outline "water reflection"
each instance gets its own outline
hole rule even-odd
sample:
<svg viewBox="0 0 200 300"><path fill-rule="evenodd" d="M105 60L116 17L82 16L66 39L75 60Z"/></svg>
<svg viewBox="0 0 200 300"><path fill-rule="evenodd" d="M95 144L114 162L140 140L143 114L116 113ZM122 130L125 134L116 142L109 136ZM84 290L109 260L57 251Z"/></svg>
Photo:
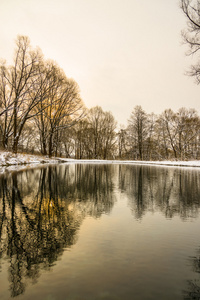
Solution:
<svg viewBox="0 0 200 300"><path fill-rule="evenodd" d="M195 170L175 168L157 168L149 166L134 166L136 167L120 165L119 168L119 186L122 192L126 194L128 198L129 206L135 218L140 219L148 212L160 211L168 218L173 218L173 216L178 215L184 220L190 218L194 218L198 216L198 210L200 206L200 180L199 171Z"/></svg>
<svg viewBox="0 0 200 300"><path fill-rule="evenodd" d="M9 263L10 296L14 297L23 294L29 281L37 282L42 270L50 270L61 256L64 250L72 247L78 241L78 232L83 219L88 215L99 219L102 214L109 214L113 208L118 194L123 194L134 217L142 222L145 215L149 212L160 212L168 220L178 215L184 221L190 218L197 218L199 214L200 200L200 188L199 171L195 170L176 168L160 168L144 166L118 165L74 165L51 166L38 169L12 173L0 177L0 264L6 259ZM119 212L112 225L112 232L116 239L119 233L119 240L114 241L111 248L123 253L123 260L127 259L124 250L131 243L130 238L137 235L136 229L141 229L124 221L127 216L123 210L122 218ZM191 295L199 298L199 284L190 279L188 289L185 293L187 300ZM192 257L190 261L194 269L194 273L200 273L199 255ZM109 239L104 243L100 243L102 253L109 248ZM131 283L129 288L131 292L133 282L130 274L134 274L135 263L132 270L130 264L126 268L130 267L129 274ZM120 257L115 259L119 264L119 270L125 270L124 266L120 265ZM138 249L140 260L142 256L141 240ZM112 272L117 276L126 278L126 274ZM132 260L133 248L127 257ZM135 250L138 242L133 240ZM129 236L129 240L126 240L126 231ZM148 261L146 252L144 261ZM138 271L142 269L138 264ZM124 226L128 226L124 232Z"/></svg>
<svg viewBox="0 0 200 300"><path fill-rule="evenodd" d="M188 299L188 300L191 299L199 300L200 298L200 279L198 276L198 278L190 280L188 280L188 288L187 290L183 292L184 298L185 300ZM196 256L192 257L189 258L189 263L192 267L194 273L200 274L200 249L199 249L196 254Z"/></svg>
<svg viewBox="0 0 200 300"><path fill-rule="evenodd" d="M14 173L0 178L0 236L1 240L0 247L0 258L4 257L8 257L10 262L9 271L10 291L12 297L18 296L25 291L27 279L31 279L34 283L39 276L41 269L50 269L54 264L63 252L65 248L72 246L77 240L77 232L84 217L89 214L94 217L100 217L102 213L110 213L114 203L114 198L112 194L113 185L112 178L108 166L102 166L97 170L97 166L82 166L76 165L61 167L56 166L18 173Z"/></svg>

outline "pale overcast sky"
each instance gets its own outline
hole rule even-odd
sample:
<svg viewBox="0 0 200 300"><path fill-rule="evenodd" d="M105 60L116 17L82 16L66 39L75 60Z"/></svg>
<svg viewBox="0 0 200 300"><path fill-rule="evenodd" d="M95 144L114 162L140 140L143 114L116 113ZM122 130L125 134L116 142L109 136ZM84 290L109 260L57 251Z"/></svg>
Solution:
<svg viewBox="0 0 200 300"><path fill-rule="evenodd" d="M172 108L175 112L181 107L196 108L200 114L200 86L196 85L193 79L184 75L195 58L185 56L188 47L182 45L181 30L186 27L186 21L180 9L178 0L55 0L0 0L0 58L6 59L8 63L12 63L15 40L18 34L29 36L32 46L39 46L46 57L55 60L64 71L68 77L73 77L79 85L83 101L88 108L98 105L106 111L111 111L119 124L126 124L131 112L136 105L141 105L147 113L160 113L167 108Z"/></svg>

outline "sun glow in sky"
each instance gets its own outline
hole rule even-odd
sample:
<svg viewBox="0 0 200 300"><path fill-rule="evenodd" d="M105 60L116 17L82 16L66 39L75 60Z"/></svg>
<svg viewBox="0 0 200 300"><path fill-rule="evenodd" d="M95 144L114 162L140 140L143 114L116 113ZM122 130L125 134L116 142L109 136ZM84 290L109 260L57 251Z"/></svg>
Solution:
<svg viewBox="0 0 200 300"><path fill-rule="evenodd" d="M200 87L194 83L194 79L190 78L185 75L191 64L195 62L195 57L186 57L187 46L182 45L181 31L186 27L186 21L179 7L179 1L173 0L79 0L0 0L0 58L6 59L11 65L15 44L15 40L18 34L29 36L32 46L39 46L46 57L55 60L64 71L68 77L73 77L79 85L83 101L88 108L98 105L106 111L111 111L119 124L126 124L131 112L136 105L141 105L147 113L160 113L167 108L171 108L176 112L180 107L195 108L200 112L200 106L199 95Z"/></svg>

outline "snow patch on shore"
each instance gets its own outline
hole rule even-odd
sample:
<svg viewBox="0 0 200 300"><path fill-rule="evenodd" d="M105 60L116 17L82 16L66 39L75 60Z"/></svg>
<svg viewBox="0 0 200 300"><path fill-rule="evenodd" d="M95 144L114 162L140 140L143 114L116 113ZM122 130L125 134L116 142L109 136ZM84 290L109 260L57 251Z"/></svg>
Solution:
<svg viewBox="0 0 200 300"><path fill-rule="evenodd" d="M188 167L200 167L200 161L195 161L197 160L191 161L131 161L109 160L89 160L85 159L81 160L64 158L60 158L54 157L50 158L43 156L34 155L26 154L14 154L10 152L0 151L0 173L2 173L6 170L9 171L14 170L18 170L32 167L35 165L42 164L73 163L80 163L85 164L83 163L102 164L124 164L147 165L154 165L167 166Z"/></svg>

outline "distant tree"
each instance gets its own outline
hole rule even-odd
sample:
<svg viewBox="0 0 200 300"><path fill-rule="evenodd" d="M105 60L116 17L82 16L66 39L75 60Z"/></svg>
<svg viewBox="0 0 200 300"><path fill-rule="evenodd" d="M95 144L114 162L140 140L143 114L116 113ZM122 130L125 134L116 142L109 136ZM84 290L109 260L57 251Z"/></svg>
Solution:
<svg viewBox="0 0 200 300"><path fill-rule="evenodd" d="M178 130L176 120L176 115L171 109L167 109L160 115L159 122L161 125L161 127L160 127L162 131L161 133L162 139L163 144L164 142L165 154L168 160L169 157L169 153L173 153L173 156L176 160L178 157L178 150L176 145L178 138Z"/></svg>
<svg viewBox="0 0 200 300"><path fill-rule="evenodd" d="M127 158L127 151L128 153L127 146L127 130L121 126L121 127L117 133L118 149L118 155L119 159Z"/></svg>
<svg viewBox="0 0 200 300"><path fill-rule="evenodd" d="M94 158L99 159L99 158L104 159L113 158L115 154L116 146L116 126L117 124L111 112L104 112L101 107L97 106L90 109L88 115L89 129L91 150L93 159Z"/></svg>
<svg viewBox="0 0 200 300"><path fill-rule="evenodd" d="M153 113L147 115L147 134L145 146L146 148L145 147L146 152L145 159L150 160L158 159L157 158L157 142L155 136L155 132L157 116Z"/></svg>
<svg viewBox="0 0 200 300"><path fill-rule="evenodd" d="M133 158L143 160L144 156L144 144L147 137L148 130L147 132L148 124L147 115L141 106L136 106L132 112L130 117L128 121L129 125L128 126L130 145L133 153Z"/></svg>
<svg viewBox="0 0 200 300"><path fill-rule="evenodd" d="M60 131L61 137L61 143L60 147L61 147L60 151L65 157L69 157L68 158L73 156L74 158L75 148L75 135L74 130L75 132L76 123L73 127L65 128Z"/></svg>
<svg viewBox="0 0 200 300"><path fill-rule="evenodd" d="M83 118L85 119L79 121L73 128L74 132L73 130L75 145L75 156L77 159L88 158L92 158L91 143L91 130L90 125L87 119L87 117Z"/></svg>
<svg viewBox="0 0 200 300"><path fill-rule="evenodd" d="M169 157L169 148L167 134L166 129L165 120L162 116L162 115L163 114L159 115L156 121L154 134L154 138L156 141L156 152L157 156L156 158L161 160L164 159L168 159Z"/></svg>
<svg viewBox="0 0 200 300"><path fill-rule="evenodd" d="M116 154L116 131L117 123L114 118L111 112L104 112L104 127L102 131L102 135L103 151L103 159L114 158L115 158Z"/></svg>
<svg viewBox="0 0 200 300"><path fill-rule="evenodd" d="M178 133L177 142L177 146L179 158L182 160L187 159L196 159L198 156L199 140L200 120L196 111L197 110L191 109L181 108L176 115L176 120Z"/></svg>
<svg viewBox="0 0 200 300"><path fill-rule="evenodd" d="M168 159L172 158L184 160L187 159L197 159L199 151L199 118L196 111L193 109L180 108L177 113L174 112L170 109L165 110L159 117L156 122L156 132L158 144L157 152L159 153L159 158L164 159Z"/></svg>
<svg viewBox="0 0 200 300"><path fill-rule="evenodd" d="M89 111L88 117L88 121L90 125L91 131L91 142L92 148L93 158L100 158L101 156L101 137L102 139L101 131L103 127L103 111L101 107L99 106L98 106L91 108Z"/></svg>

